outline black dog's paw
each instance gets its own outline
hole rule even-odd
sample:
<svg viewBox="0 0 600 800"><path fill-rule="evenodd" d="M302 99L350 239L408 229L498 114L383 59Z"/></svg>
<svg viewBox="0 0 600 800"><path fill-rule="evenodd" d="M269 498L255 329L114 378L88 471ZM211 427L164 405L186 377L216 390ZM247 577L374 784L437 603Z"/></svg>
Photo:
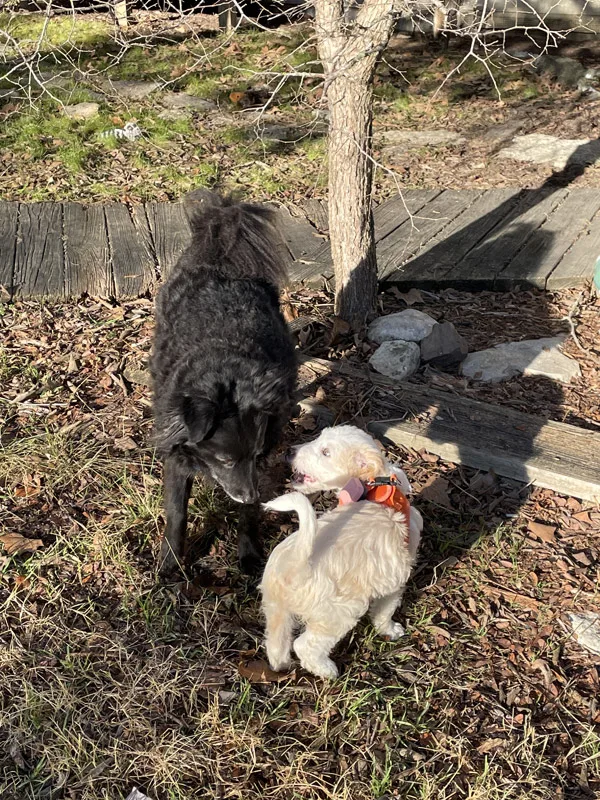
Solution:
<svg viewBox="0 0 600 800"><path fill-rule="evenodd" d="M238 542L238 560L241 571L245 574L251 576L256 576L260 574L264 563L264 555L262 550L252 538L246 535L240 535Z"/></svg>
<svg viewBox="0 0 600 800"><path fill-rule="evenodd" d="M171 578L181 577L182 566L179 559L174 554L170 547L162 547L159 559L158 574L162 580L167 581Z"/></svg>

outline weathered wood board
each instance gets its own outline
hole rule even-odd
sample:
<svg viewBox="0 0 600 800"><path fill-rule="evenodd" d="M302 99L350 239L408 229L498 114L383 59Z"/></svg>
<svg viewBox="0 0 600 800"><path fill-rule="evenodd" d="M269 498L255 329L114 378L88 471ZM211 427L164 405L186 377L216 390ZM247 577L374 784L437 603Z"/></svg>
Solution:
<svg viewBox="0 0 600 800"><path fill-rule="evenodd" d="M17 237L13 278L14 294L25 297L39 296L60 297L64 292L64 254L62 236L62 204L45 202L33 204L20 204L19 213L19 233Z"/></svg>
<svg viewBox="0 0 600 800"><path fill-rule="evenodd" d="M426 244L414 257L389 277L390 281L412 284L417 281L423 286L436 287L440 285L452 284L454 267L505 217L511 212L518 200L519 190L511 189L488 190Z"/></svg>
<svg viewBox="0 0 600 800"><path fill-rule="evenodd" d="M371 432L401 446L433 453L450 462L463 464L527 483L532 482L536 485L594 502L600 503L600 434L570 425L550 421L502 407L407 383L399 384L391 379L344 362L307 357L301 360L301 388L307 391L320 377L331 374L340 374L356 379L369 379L377 385L394 389L394 408L400 407L406 415L401 418L374 420L369 426Z"/></svg>
<svg viewBox="0 0 600 800"><path fill-rule="evenodd" d="M535 241L537 250L550 246L551 233L538 232L550 215L560 206L567 194L567 190L543 188L539 190L528 190L523 192L517 204L512 211L493 228L491 232L458 263L452 271L452 285L457 288L477 290L486 289L493 289L498 275L507 267L521 249Z"/></svg>
<svg viewBox="0 0 600 800"><path fill-rule="evenodd" d="M161 203L153 202L145 205L148 220L152 234L156 256L160 271L160 275L163 280L169 275L180 256L189 245L191 241L191 232L187 214L183 203Z"/></svg>
<svg viewBox="0 0 600 800"><path fill-rule="evenodd" d="M13 293L13 278L18 228L18 212L19 204L16 202L8 202L2 201L0 204L0 285L11 297Z"/></svg>
<svg viewBox="0 0 600 800"><path fill-rule="evenodd" d="M64 293L65 297L76 297L86 293L95 296L107 297L114 294L108 238L103 206L99 205L84 206L76 203L66 203L64 207L63 230L63 237L65 252L65 270Z"/></svg>
<svg viewBox="0 0 600 800"><path fill-rule="evenodd" d="M115 290L117 297L134 297L141 296L151 288L157 280L155 259L153 251L151 234L143 207L136 207L132 215L124 204L112 203L104 206L111 253Z"/></svg>
<svg viewBox="0 0 600 800"><path fill-rule="evenodd" d="M482 192L464 192L447 190L420 209L414 217L408 219L379 242L377 249L379 276L382 281L391 280L393 275L401 265L410 259L434 237L447 227L457 217L477 200Z"/></svg>
<svg viewBox="0 0 600 800"><path fill-rule="evenodd" d="M583 285L585 281L591 278L596 260L600 255L600 213L597 213L588 226L572 245L549 275L546 282L546 288L550 290L558 290L566 288L575 288Z"/></svg>
<svg viewBox="0 0 600 800"><path fill-rule="evenodd" d="M509 289L519 282L540 288L545 288L548 277L572 244L588 226L590 221L600 208L600 189L581 189L568 195L557 211L549 216L524 247L496 278L494 288L501 290Z"/></svg>
<svg viewBox="0 0 600 800"><path fill-rule="evenodd" d="M492 470L499 475L590 501L600 503L600 434L573 426L546 420L509 409L424 388L405 385L398 389L394 404L406 406L407 416L402 420L377 420L368 425L371 431L399 445L436 454L445 460L488 471Z"/></svg>

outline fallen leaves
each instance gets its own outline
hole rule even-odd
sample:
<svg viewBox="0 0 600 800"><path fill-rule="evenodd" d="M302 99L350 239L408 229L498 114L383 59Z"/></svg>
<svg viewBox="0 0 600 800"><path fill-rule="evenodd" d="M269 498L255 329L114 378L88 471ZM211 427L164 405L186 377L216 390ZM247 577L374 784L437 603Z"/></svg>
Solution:
<svg viewBox="0 0 600 800"><path fill-rule="evenodd" d="M265 661L261 659L256 659L246 662L240 662L238 665L238 671L241 677L245 678L251 683L257 683L262 684L275 683L295 677L295 672L287 673L281 673L273 671Z"/></svg>
<svg viewBox="0 0 600 800"><path fill-rule="evenodd" d="M16 533L8 533L0 535L0 542L3 546L7 554L11 556L26 553L33 553L45 545L41 539L30 539L25 537L20 534Z"/></svg>
<svg viewBox="0 0 600 800"><path fill-rule="evenodd" d="M448 493L449 487L449 483L445 478L435 475L429 478L419 492L420 498L448 509L452 509L452 504Z"/></svg>

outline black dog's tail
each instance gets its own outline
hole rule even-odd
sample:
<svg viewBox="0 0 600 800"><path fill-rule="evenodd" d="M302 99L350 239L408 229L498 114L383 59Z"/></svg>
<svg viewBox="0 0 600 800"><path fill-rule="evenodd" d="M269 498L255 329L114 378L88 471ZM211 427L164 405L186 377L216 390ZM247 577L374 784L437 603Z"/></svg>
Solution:
<svg viewBox="0 0 600 800"><path fill-rule="evenodd" d="M286 263L289 259L288 252L277 223L276 211L263 205L240 202L229 196L223 196L204 190L197 190L187 195L184 202L190 217L193 236L192 251L201 257L204 264L230 279L260 279L281 287L287 282Z"/></svg>

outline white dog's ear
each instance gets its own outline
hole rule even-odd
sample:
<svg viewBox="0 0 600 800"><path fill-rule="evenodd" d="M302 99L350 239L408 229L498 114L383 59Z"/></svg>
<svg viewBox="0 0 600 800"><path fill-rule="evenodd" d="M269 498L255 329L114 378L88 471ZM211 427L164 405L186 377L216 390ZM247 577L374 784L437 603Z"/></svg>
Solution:
<svg viewBox="0 0 600 800"><path fill-rule="evenodd" d="M355 456L355 462L359 471L357 477L363 480L371 480L381 474L384 468L384 460L381 453L374 450L357 452Z"/></svg>

